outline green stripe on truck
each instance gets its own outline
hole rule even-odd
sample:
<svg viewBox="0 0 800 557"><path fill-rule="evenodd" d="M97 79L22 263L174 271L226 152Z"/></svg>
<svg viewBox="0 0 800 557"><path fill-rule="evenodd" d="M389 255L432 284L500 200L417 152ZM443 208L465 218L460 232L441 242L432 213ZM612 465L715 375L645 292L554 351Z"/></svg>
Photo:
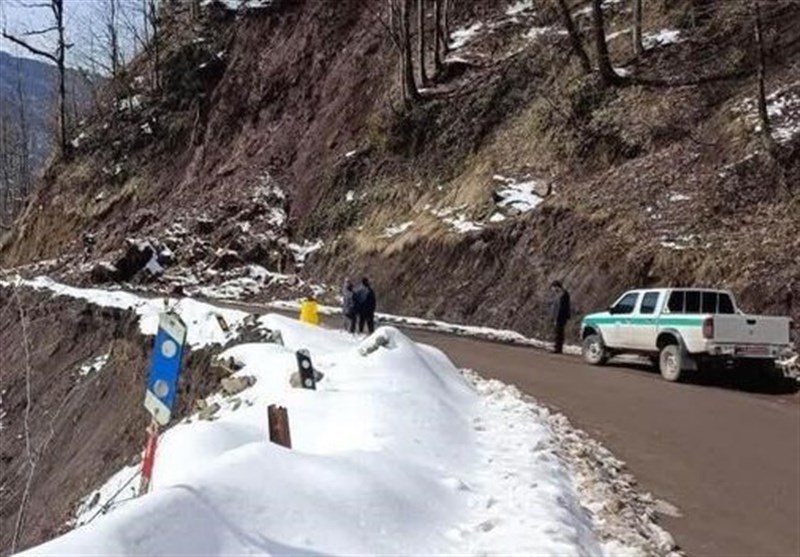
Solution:
<svg viewBox="0 0 800 557"><path fill-rule="evenodd" d="M704 318L688 318L672 317L666 318L630 317L594 317L584 320L584 325L612 325L616 324L644 326L673 327L698 327L703 325Z"/></svg>

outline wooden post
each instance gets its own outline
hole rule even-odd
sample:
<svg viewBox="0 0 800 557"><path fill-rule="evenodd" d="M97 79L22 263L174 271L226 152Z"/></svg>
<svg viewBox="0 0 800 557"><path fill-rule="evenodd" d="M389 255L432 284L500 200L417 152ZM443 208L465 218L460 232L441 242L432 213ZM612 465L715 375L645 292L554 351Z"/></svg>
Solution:
<svg viewBox="0 0 800 557"><path fill-rule="evenodd" d="M291 448L291 441L290 428L287 409L273 404L268 407L268 421L270 440L272 442L278 444L287 448Z"/></svg>

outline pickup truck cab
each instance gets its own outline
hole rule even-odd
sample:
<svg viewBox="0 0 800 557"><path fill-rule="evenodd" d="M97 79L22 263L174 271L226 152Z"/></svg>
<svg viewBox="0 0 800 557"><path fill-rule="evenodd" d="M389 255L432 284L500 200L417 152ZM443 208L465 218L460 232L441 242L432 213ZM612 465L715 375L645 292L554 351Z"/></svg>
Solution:
<svg viewBox="0 0 800 557"><path fill-rule="evenodd" d="M776 360L791 350L790 331L792 324L788 317L745 315L738 309L730 292L703 288L663 288L634 290L625 293L605 312L588 315L583 319L581 329L582 351L585 361L593 365L602 365L611 357L621 354L638 354L648 356L657 364L663 377L670 381L677 381L690 372L712 363L743 364L753 367L774 367Z"/></svg>

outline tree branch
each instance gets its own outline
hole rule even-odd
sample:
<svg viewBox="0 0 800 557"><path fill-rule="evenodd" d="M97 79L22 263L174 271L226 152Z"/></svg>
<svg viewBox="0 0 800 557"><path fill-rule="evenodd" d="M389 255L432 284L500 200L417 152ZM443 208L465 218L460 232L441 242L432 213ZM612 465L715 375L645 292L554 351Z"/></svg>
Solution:
<svg viewBox="0 0 800 557"><path fill-rule="evenodd" d="M8 40L24 48L30 52L34 54L48 59L52 61L53 63L58 64L58 58L52 54L42 50L36 48L30 45L25 41L7 33L6 31L2 31L2 36Z"/></svg>
<svg viewBox="0 0 800 557"><path fill-rule="evenodd" d="M24 33L23 36L27 36L25 37L31 36L42 35L50 32L57 31L58 31L58 27L57 26L53 26L48 28L40 30L30 31Z"/></svg>

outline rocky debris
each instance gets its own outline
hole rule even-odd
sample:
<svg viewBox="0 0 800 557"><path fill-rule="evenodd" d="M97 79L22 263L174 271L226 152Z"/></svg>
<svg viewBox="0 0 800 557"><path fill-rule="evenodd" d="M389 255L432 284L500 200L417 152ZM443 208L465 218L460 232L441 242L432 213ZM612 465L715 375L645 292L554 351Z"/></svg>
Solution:
<svg viewBox="0 0 800 557"><path fill-rule="evenodd" d="M224 393L229 396L232 396L240 393L246 389L254 385L256 381L255 377L251 376L239 376L237 377L226 377L221 380L221 386Z"/></svg>
<svg viewBox="0 0 800 557"><path fill-rule="evenodd" d="M99 284L115 281L119 275L119 270L114 264L104 261L100 261L91 268L90 275L90 279L92 283Z"/></svg>
<svg viewBox="0 0 800 557"><path fill-rule="evenodd" d="M195 223L195 230L200 234L206 235L212 233L216 228L216 224L214 220L207 216L203 215L196 218Z"/></svg>
<svg viewBox="0 0 800 557"><path fill-rule="evenodd" d="M221 406L216 402L209 405L209 404L204 401L197 401L203 404L198 404L199 410L197 415L198 419L207 421L211 421L216 413L218 413L221 408Z"/></svg>
<svg viewBox="0 0 800 557"><path fill-rule="evenodd" d="M122 282L128 282L138 273L144 269L156 255L156 251L149 242L143 242L131 239L126 240L127 245L124 254L116 261L114 265L118 271L115 280Z"/></svg>
<svg viewBox="0 0 800 557"><path fill-rule="evenodd" d="M244 262L237 251L230 249L218 249L215 254L215 260L212 266L213 269L228 270L233 268L242 266Z"/></svg>

